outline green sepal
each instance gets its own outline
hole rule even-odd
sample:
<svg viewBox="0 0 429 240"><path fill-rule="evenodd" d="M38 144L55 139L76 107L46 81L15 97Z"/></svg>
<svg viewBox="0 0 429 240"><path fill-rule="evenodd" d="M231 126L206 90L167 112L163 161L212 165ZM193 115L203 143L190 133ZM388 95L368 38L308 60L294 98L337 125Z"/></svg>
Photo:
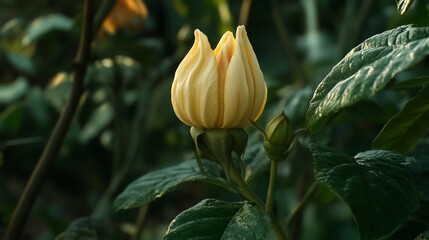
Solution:
<svg viewBox="0 0 429 240"><path fill-rule="evenodd" d="M214 161L220 164L225 171L228 177L229 167L233 163L232 156L233 151L240 160L243 155L247 145L247 135L243 129L203 129L195 127L191 127L190 132L195 144L197 159L203 158Z"/></svg>
<svg viewBox="0 0 429 240"><path fill-rule="evenodd" d="M191 136L193 139L195 146L195 154L197 163L199 168L202 173L206 174L206 172L203 165L201 160L202 154L202 153L197 143L198 136L199 136L205 132L202 129L194 127L191 127L190 132Z"/></svg>
<svg viewBox="0 0 429 240"><path fill-rule="evenodd" d="M274 144L267 140L264 140L263 144L265 151L265 153L270 160L275 161L279 161L283 160L287 158L289 154L291 146L283 146Z"/></svg>
<svg viewBox="0 0 429 240"><path fill-rule="evenodd" d="M244 130L240 128L235 128L233 129L227 129L228 133L231 134L234 140L234 146L233 150L239 159L242 159L243 156L246 148L247 146L248 137Z"/></svg>
<svg viewBox="0 0 429 240"><path fill-rule="evenodd" d="M200 128L195 127L191 127L190 130L190 134L193 140L195 147L196 154L195 155L199 158L201 158L203 153L199 146L198 141L199 135L200 137L203 133L204 135L204 130Z"/></svg>

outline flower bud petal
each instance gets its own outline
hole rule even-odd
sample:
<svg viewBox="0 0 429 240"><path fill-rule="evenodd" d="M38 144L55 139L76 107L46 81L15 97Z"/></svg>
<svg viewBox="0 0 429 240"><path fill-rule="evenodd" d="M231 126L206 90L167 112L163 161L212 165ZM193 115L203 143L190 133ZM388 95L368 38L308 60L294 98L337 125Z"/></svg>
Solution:
<svg viewBox="0 0 429 240"><path fill-rule="evenodd" d="M215 57L205 34L198 30L195 30L195 42L191 49L177 68L172 86L171 97L173 108L178 118L187 125L200 127L211 128L215 127L219 107L218 100L218 77Z"/></svg>
<svg viewBox="0 0 429 240"><path fill-rule="evenodd" d="M225 83L225 92L224 101L229 104L225 105L224 123L222 127L234 126L237 127L245 127L248 123L247 119L249 118L253 121L257 120L261 114L265 105L267 94L267 90L262 72L260 68L254 52L246 33L244 26L238 26L236 34L236 44L230 64L228 68Z"/></svg>
<svg viewBox="0 0 429 240"><path fill-rule="evenodd" d="M246 52L246 57L247 63L250 69L253 82L254 86L253 99L252 109L249 117L252 121L256 121L262 113L266 102L267 96L267 89L263 74L260 68L256 55L253 50L253 48L248 38L247 33L244 26L238 26L236 35L237 42L241 41L240 47L244 48L245 54Z"/></svg>
<svg viewBox="0 0 429 240"><path fill-rule="evenodd" d="M235 41L234 37L232 33L228 31L222 37L214 51L216 59L217 64L219 91L218 95L219 107L219 112L216 124L217 127L223 126L225 107L224 109L224 104L225 82L227 70L230 64L231 59L234 51Z"/></svg>

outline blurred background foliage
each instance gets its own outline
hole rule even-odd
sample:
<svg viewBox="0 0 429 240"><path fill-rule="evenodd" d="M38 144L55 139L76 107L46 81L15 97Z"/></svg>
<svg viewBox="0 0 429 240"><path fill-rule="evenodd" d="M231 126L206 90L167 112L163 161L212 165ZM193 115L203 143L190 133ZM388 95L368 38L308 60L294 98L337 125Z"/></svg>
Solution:
<svg viewBox="0 0 429 240"><path fill-rule="evenodd" d="M207 197L235 200L240 198L217 188L197 183L187 184L145 208L115 213L110 212L111 202L128 183L149 171L177 163L192 156L192 146L188 130L175 116L170 103L170 88L176 67L193 43L193 29L198 28L208 35L213 48L226 29L235 32L236 25L245 24L267 82L269 93L266 109L259 123L263 125L283 109L297 127L303 127L307 107L316 86L336 63L353 47L370 36L404 24L428 25L428 1L417 0L404 15L400 15L393 0L300 1L278 0L146 0L142 2L130 1L118 1L93 43L93 52L85 82L85 91L77 113L47 181L36 202L23 235L25 239L52 239L66 229L75 219L90 216L100 220L111 239L137 238L139 231L142 239L160 239L172 219L180 212ZM77 50L82 11L82 1L24 0L1 0L0 5L0 235L2 235L25 184L43 149L70 91L73 60ZM398 112L408 98L418 92L390 89L337 115L330 126L314 137L320 143L325 143L352 154L370 148L371 142L386 121ZM354 239L358 235L349 208L327 190L322 189L303 214L300 226L294 226L294 231L299 231L302 239ZM306 149L300 149L296 161L281 163L277 208L286 215L312 176L312 160ZM415 167L417 186L428 186L429 160L426 139L416 153L425 160L420 167ZM397 76L398 80L427 74L427 61ZM258 147L251 143L245 156L259 157L262 165L269 164ZM257 192L264 194L268 175L263 173L252 182ZM250 129L251 141L260 141L260 136ZM427 219L429 215L427 210L419 214Z"/></svg>

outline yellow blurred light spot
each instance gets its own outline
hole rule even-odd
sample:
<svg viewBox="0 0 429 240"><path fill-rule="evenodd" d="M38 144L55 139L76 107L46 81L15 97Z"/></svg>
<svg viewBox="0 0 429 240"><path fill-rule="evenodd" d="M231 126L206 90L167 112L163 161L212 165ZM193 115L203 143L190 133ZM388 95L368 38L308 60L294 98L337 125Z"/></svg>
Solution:
<svg viewBox="0 0 429 240"><path fill-rule="evenodd" d="M124 30L135 31L140 31L143 27L145 18L148 16L148 10L145 4L142 0L116 0L116 1L111 11L104 21L102 27L103 30L110 34L114 34L119 29Z"/></svg>

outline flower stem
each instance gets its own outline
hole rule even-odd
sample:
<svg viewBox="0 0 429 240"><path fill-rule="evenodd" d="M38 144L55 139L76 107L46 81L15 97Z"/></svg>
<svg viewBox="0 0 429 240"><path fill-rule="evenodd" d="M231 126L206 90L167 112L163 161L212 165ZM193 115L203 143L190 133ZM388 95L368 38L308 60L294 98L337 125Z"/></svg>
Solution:
<svg viewBox="0 0 429 240"><path fill-rule="evenodd" d="M261 199L255 194L244 180L233 164L231 164L229 172L231 178L239 187L241 195L242 194L249 200L255 203L261 210L265 210L265 205Z"/></svg>
<svg viewBox="0 0 429 240"><path fill-rule="evenodd" d="M286 240L290 239L289 235L287 230L285 234L285 232L282 228L277 218L274 214L275 213L270 213L272 214L269 214L272 224L273 228L273 230L277 238L277 240Z"/></svg>
<svg viewBox="0 0 429 240"><path fill-rule="evenodd" d="M268 189L266 203L265 211L268 215L269 214L273 212L274 199L275 193L275 189L277 177L277 169L278 165L277 161L275 161L271 160L270 171L270 176Z"/></svg>
<svg viewBox="0 0 429 240"><path fill-rule="evenodd" d="M262 200L254 193L242 177L233 164L231 164L229 172L231 179L232 180L239 186L240 192L243 196L244 196L249 200L255 203L261 211L265 211L266 207ZM288 239L287 235L285 233L282 229L278 221L278 220L272 211L268 214L271 220L274 233L275 233L278 240L284 240Z"/></svg>

